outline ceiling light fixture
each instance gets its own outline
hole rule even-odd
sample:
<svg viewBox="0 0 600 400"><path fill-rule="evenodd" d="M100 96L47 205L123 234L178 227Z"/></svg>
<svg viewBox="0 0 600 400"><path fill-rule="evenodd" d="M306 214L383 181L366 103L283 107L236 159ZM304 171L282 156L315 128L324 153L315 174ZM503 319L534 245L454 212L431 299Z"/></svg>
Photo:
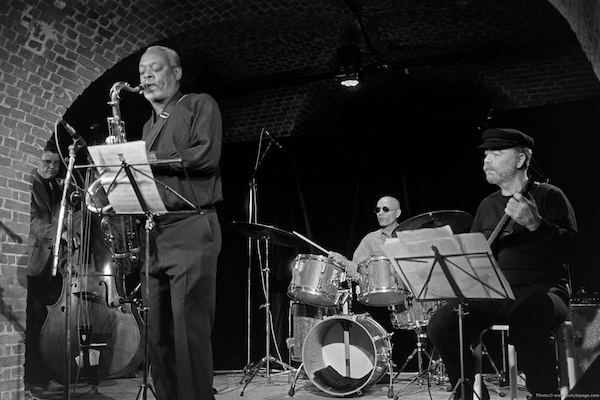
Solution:
<svg viewBox="0 0 600 400"><path fill-rule="evenodd" d="M360 50L356 44L342 46L337 49L337 54L338 72L337 70L336 78L340 84L346 87L355 87L360 83L361 59Z"/></svg>

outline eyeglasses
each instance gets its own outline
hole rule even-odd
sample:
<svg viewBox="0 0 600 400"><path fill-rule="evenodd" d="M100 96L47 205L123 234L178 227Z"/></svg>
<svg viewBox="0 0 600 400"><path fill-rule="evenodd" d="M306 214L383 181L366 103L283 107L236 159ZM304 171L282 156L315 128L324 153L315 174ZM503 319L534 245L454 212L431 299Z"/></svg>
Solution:
<svg viewBox="0 0 600 400"><path fill-rule="evenodd" d="M42 160L41 160L44 166L48 167L51 166L58 166L60 161L61 160L50 160L44 159Z"/></svg>
<svg viewBox="0 0 600 400"><path fill-rule="evenodd" d="M395 210L399 209L397 208L390 208L386 206L382 207L376 207L375 206L374 211L376 214L382 211L386 213Z"/></svg>

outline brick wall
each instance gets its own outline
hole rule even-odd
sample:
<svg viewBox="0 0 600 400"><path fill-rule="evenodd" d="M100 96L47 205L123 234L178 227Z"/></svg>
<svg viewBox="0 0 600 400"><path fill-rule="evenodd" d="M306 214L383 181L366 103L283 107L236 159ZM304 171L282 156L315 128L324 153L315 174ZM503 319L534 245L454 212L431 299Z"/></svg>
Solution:
<svg viewBox="0 0 600 400"><path fill-rule="evenodd" d="M600 79L600 1L596 0L588 1L548 0L566 19L575 33L582 47L591 63L597 78Z"/></svg>

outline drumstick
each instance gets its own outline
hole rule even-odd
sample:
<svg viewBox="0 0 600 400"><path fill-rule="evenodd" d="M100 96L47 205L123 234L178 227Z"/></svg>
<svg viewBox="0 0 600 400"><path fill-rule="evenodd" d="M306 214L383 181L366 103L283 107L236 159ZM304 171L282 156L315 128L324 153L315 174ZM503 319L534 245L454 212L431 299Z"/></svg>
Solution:
<svg viewBox="0 0 600 400"><path fill-rule="evenodd" d="M327 254L329 254L329 251L316 243L312 241L306 237L295 231L292 231L293 234L299 237L306 242L311 245L318 249Z"/></svg>

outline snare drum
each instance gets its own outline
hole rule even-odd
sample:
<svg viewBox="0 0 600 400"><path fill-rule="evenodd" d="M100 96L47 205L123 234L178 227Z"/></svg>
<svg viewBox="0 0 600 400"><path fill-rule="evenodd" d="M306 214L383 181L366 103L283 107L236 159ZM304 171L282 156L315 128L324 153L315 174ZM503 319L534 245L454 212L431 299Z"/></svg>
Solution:
<svg viewBox="0 0 600 400"><path fill-rule="evenodd" d="M341 299L338 292L340 282L345 280L345 269L343 265L327 257L318 255L306 254L299 254L295 259L292 274L292 279L289 285L287 293L292 298L304 303L317 306L330 307L337 305Z"/></svg>
<svg viewBox="0 0 600 400"><path fill-rule="evenodd" d="M359 279L358 280L360 292L357 295L358 301L366 305L379 306L389 306L402 303L408 296L409 292L405 287L400 277L396 274L390 261L386 256L381 257L373 257L358 264Z"/></svg>
<svg viewBox="0 0 600 400"><path fill-rule="evenodd" d="M445 303L441 301L417 301L411 296L405 300L403 305L399 305L391 314L391 322L395 329L403 329L410 330L422 327L427 326L430 319L434 312L442 306Z"/></svg>

